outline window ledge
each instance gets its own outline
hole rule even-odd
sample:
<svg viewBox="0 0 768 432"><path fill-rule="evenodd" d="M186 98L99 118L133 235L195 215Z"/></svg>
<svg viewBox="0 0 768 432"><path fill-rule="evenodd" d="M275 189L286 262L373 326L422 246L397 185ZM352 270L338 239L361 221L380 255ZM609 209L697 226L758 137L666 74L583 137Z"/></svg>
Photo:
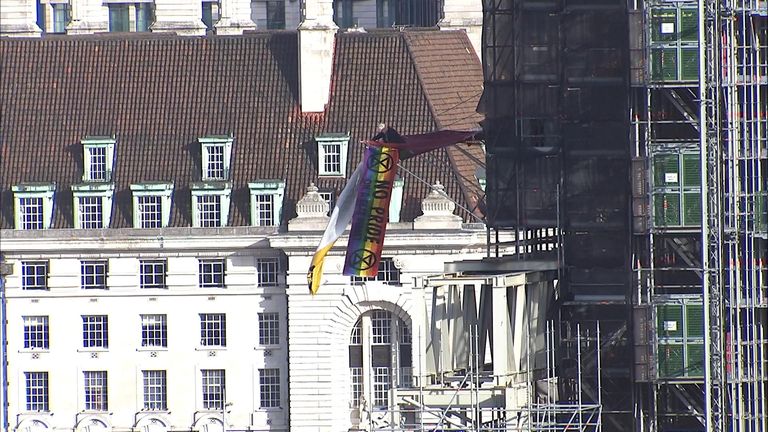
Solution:
<svg viewBox="0 0 768 432"><path fill-rule="evenodd" d="M228 350L226 346L197 346L199 347L195 347L195 351L224 351Z"/></svg>
<svg viewBox="0 0 768 432"><path fill-rule="evenodd" d="M108 352L109 350L107 346L107 348L101 347L83 347L77 349L77 352L91 353L94 352Z"/></svg>
<svg viewBox="0 0 768 432"><path fill-rule="evenodd" d="M281 407L260 407L256 410L259 412L276 412L283 411L283 408Z"/></svg>
<svg viewBox="0 0 768 432"><path fill-rule="evenodd" d="M143 347L136 348L136 351L140 352L159 351L168 351L168 347L159 347L145 346L141 346Z"/></svg>
<svg viewBox="0 0 768 432"><path fill-rule="evenodd" d="M47 348L23 348L18 350L19 353L49 353L51 349Z"/></svg>
<svg viewBox="0 0 768 432"><path fill-rule="evenodd" d="M282 346L282 345L277 344L275 345L258 345L254 347L254 350L259 351L264 351L271 350L269 351L281 350Z"/></svg>

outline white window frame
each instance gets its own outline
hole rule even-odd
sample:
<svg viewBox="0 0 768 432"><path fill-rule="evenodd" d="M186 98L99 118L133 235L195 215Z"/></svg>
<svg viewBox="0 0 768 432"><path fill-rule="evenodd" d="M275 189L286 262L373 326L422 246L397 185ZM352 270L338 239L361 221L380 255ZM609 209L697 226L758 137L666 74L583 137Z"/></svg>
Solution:
<svg viewBox="0 0 768 432"><path fill-rule="evenodd" d="M139 285L141 289L167 289L167 260L163 259L141 259L139 262ZM162 273L158 272L158 269L162 270ZM161 283L157 283L159 278ZM147 271L149 268L151 271ZM149 281L152 283L147 283Z"/></svg>
<svg viewBox="0 0 768 432"><path fill-rule="evenodd" d="M21 285L23 290L48 290L49 262L44 260L21 261Z"/></svg>
<svg viewBox="0 0 768 432"><path fill-rule="evenodd" d="M141 346L144 348L149 348L153 349L158 348L168 348L168 322L166 314L140 314L141 324Z"/></svg>
<svg viewBox="0 0 768 432"><path fill-rule="evenodd" d="M80 263L81 289L108 289L108 285L107 281L109 270L108 260L82 260ZM98 283L98 278L103 278L103 283ZM93 283L89 283L89 279L93 279ZM103 272L96 270L103 269Z"/></svg>
<svg viewBox="0 0 768 432"><path fill-rule="evenodd" d="M82 315L83 329L83 348L92 349L107 349L109 341L108 332L108 315Z"/></svg>
<svg viewBox="0 0 768 432"><path fill-rule="evenodd" d="M250 194L251 226L280 226L281 222L282 207L285 190L285 182L282 180L265 180L248 183ZM271 221L266 221L261 218L261 208L259 198L262 196L271 196L272 200L271 217Z"/></svg>
<svg viewBox="0 0 768 432"><path fill-rule="evenodd" d="M359 285L366 282L375 281L381 282L387 285L393 285L398 286L402 285L401 278L401 273L395 262L394 258L390 257L382 257L380 261L376 276L372 277L351 276L351 281L353 285ZM396 273L396 278L393 278L393 273Z"/></svg>
<svg viewBox="0 0 768 432"><path fill-rule="evenodd" d="M103 184L86 184L72 185L71 187L73 194L74 227L78 229L101 229L109 227L111 220L112 201L115 187L113 183L105 183ZM84 219L81 210L81 198L88 198L90 197L101 198L101 220L100 227L88 228L83 228Z"/></svg>
<svg viewBox="0 0 768 432"><path fill-rule="evenodd" d="M213 288L217 289L226 288L226 274L227 266L226 259L222 258L208 258L204 259L198 259L198 288ZM210 272L204 270L204 266L221 266L221 272L211 270ZM216 283L214 276L220 275L221 283ZM212 276L210 282L206 282L204 278L208 275Z"/></svg>
<svg viewBox="0 0 768 432"><path fill-rule="evenodd" d="M22 316L23 326L23 330L24 350L48 350L50 342L50 324L49 316L45 315L38 315L34 316Z"/></svg>
<svg viewBox="0 0 768 432"><path fill-rule="evenodd" d="M143 409L149 411L167 411L167 374L166 370L142 370L142 383L143 405Z"/></svg>
<svg viewBox="0 0 768 432"><path fill-rule="evenodd" d="M15 229L21 230L32 229L49 229L51 226L54 204L54 195L56 187L55 183L22 183L11 187L14 194L15 214ZM31 228L25 227L25 220L22 203L26 199L40 199L42 203L41 223L39 228Z"/></svg>
<svg viewBox="0 0 768 432"><path fill-rule="evenodd" d="M316 137L318 160L318 175L330 177L346 177L346 173L348 146L351 135L347 134L325 134ZM326 169L327 145L339 145L339 170L330 170Z"/></svg>
<svg viewBox="0 0 768 432"><path fill-rule="evenodd" d="M222 313L200 313L200 346L208 348L226 348L226 314Z"/></svg>
<svg viewBox="0 0 768 432"><path fill-rule="evenodd" d="M47 371L25 371L24 374L26 400L25 407L27 412L49 412L49 375Z"/></svg>
<svg viewBox="0 0 768 432"><path fill-rule="evenodd" d="M259 344L263 346L280 346L280 317L278 312L264 312L262 313L258 313L259 336Z"/></svg>
<svg viewBox="0 0 768 432"><path fill-rule="evenodd" d="M201 181L224 181L229 180L231 173L231 157L233 138L229 136L208 136L197 138L201 146ZM221 146L222 156L222 176L209 176L209 169L210 159L214 149Z"/></svg>
<svg viewBox="0 0 768 432"><path fill-rule="evenodd" d="M132 192L133 210L133 224L134 228L163 228L168 226L170 221L171 200L174 187L174 183L156 182L150 183L131 184L130 188ZM159 226L145 226L142 216L143 214L142 209L144 205L140 202L143 197L158 197L160 202L160 215Z"/></svg>
<svg viewBox="0 0 768 432"><path fill-rule="evenodd" d="M413 367L412 334L408 324L394 313L383 309L375 309L362 314L351 330L349 342L349 387L350 407L356 407L360 402L359 395L363 394L368 403L375 409L386 408L392 402L387 395L392 386L409 387L413 386ZM385 363L381 347L390 347ZM356 348L357 352L353 354L352 348ZM358 360L353 362L353 357Z"/></svg>
<svg viewBox="0 0 768 432"><path fill-rule="evenodd" d="M279 409L282 405L281 374L279 368L262 368L258 370L259 374L259 408L263 410Z"/></svg>
<svg viewBox="0 0 768 432"><path fill-rule="evenodd" d="M116 142L114 137L87 137L80 142L83 146L83 169L82 182L95 182L106 183L111 182L113 177L115 145ZM104 178L94 178L94 174L92 171L93 161L91 160L92 156L91 152L96 149L104 149L105 165Z"/></svg>
<svg viewBox="0 0 768 432"><path fill-rule="evenodd" d="M109 407L108 398L108 375L107 371L102 370L100 371L83 371L83 380L84 396L83 400L84 406L84 411L89 412L107 412Z"/></svg>
<svg viewBox="0 0 768 432"><path fill-rule="evenodd" d="M202 395L201 399L202 409L207 410L221 410L225 407L226 369L201 369L201 387ZM205 395L209 395L208 399Z"/></svg>
<svg viewBox="0 0 768 432"><path fill-rule="evenodd" d="M257 283L259 287L274 287L279 285L280 271L280 260L276 257L264 257L260 258L256 258L256 263Z"/></svg>
<svg viewBox="0 0 768 432"><path fill-rule="evenodd" d="M200 197L207 196L219 196L219 204L220 208L219 215L219 224L215 227L223 227L227 225L229 213L231 193L231 184L226 182L221 182L217 183L194 183L191 185L192 203L192 227L202 227L200 207Z"/></svg>

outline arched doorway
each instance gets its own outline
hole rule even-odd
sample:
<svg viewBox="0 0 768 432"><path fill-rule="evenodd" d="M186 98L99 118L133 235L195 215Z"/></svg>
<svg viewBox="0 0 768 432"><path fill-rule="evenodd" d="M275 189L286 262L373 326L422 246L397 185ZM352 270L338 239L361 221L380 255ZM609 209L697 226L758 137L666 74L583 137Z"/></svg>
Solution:
<svg viewBox="0 0 768 432"><path fill-rule="evenodd" d="M392 387L410 387L412 383L412 340L411 329L405 321L388 311L377 309L362 314L352 329L349 341L350 406L358 411L381 410L391 406L390 391Z"/></svg>

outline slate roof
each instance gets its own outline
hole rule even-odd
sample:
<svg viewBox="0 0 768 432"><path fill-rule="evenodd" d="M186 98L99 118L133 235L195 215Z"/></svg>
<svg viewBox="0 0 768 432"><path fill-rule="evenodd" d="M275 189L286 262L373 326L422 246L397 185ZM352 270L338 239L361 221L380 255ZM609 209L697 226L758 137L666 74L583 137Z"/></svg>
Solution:
<svg viewBox="0 0 768 432"><path fill-rule="evenodd" d="M171 226L191 226L190 184L200 178L200 147L196 138L211 135L233 135L232 168L233 193L228 226L249 225L249 180L286 179L283 222L295 217L295 202L303 196L310 181L338 192L343 187L344 179L318 178L314 137L322 133L349 132L351 136L347 169L350 174L363 152L357 141L370 138L382 121L404 134L422 133L444 128L475 128L481 117L474 112L481 92L482 74L478 60L463 32L422 31L347 33L337 35L330 103L323 114L304 114L299 111L297 33L288 31L266 32L234 36L187 37L148 35L67 36L36 39L0 39L0 228L13 228L12 186L24 182L56 182L53 229L73 227L72 184L80 183L83 167L81 138L100 135L116 137L115 197L111 223L112 229L132 226L130 184L148 181L174 181ZM433 152L404 162L404 166L430 183L441 180L448 194L469 208L480 191L473 175L483 157L479 146L464 145ZM405 184L402 219L408 221L421 214L420 201L428 192L427 186L403 173Z"/></svg>

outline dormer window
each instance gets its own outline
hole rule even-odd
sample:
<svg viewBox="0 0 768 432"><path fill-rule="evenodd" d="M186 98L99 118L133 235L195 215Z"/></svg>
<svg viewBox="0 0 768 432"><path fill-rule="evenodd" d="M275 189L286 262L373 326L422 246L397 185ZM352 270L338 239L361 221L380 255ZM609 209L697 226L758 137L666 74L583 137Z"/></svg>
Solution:
<svg viewBox="0 0 768 432"><path fill-rule="evenodd" d="M201 143L202 168L201 177L202 181L221 180L228 180L230 175L230 163L233 138L225 136L210 136L208 137L202 137L197 140Z"/></svg>
<svg viewBox="0 0 768 432"><path fill-rule="evenodd" d="M285 182L281 180L266 180L249 183L250 194L251 198L251 226L280 226L282 205L285 188Z"/></svg>
<svg viewBox="0 0 768 432"><path fill-rule="evenodd" d="M350 137L349 134L325 134L316 137L318 149L318 172L320 176L346 176L347 154L347 150Z"/></svg>
<svg viewBox="0 0 768 432"><path fill-rule="evenodd" d="M191 188L192 198L192 219L193 227L222 227L227 225L230 204L231 186L228 182L200 182L192 184Z"/></svg>
<svg viewBox="0 0 768 432"><path fill-rule="evenodd" d="M82 142L84 153L84 169L82 178L84 182L112 182L112 176L114 159L115 139L110 137L86 137Z"/></svg>
<svg viewBox="0 0 768 432"><path fill-rule="evenodd" d="M55 184L36 183L24 183L12 187L15 200L15 229L26 230L50 229L53 211L53 199L55 188Z"/></svg>
<svg viewBox="0 0 768 432"><path fill-rule="evenodd" d="M133 226L136 228L162 228L168 226L170 217L171 197L173 190L173 183L153 182L134 184L130 186L133 197Z"/></svg>
<svg viewBox="0 0 768 432"><path fill-rule="evenodd" d="M74 202L74 218L75 228L82 229L99 229L109 227L111 216L112 202L114 190L114 184L110 183L106 184L87 184L72 185L72 189Z"/></svg>

